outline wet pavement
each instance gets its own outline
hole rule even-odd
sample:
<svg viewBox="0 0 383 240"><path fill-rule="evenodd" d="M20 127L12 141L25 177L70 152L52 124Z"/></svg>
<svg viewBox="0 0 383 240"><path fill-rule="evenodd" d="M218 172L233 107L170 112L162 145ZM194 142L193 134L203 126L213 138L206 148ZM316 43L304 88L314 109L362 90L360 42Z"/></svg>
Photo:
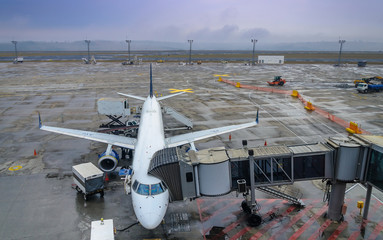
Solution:
<svg viewBox="0 0 383 240"><path fill-rule="evenodd" d="M118 63L99 63L95 65L84 65L80 63L25 63L16 65L0 62L0 190L0 239L90 239L90 223L95 220L112 218L117 230L116 239L205 239L217 232L218 236L232 239L268 238L283 239L383 239L383 206L375 197L371 203L369 219L363 224L355 202L365 199L365 190L358 186L346 194L347 211L344 222L338 223L325 219L326 203L322 201L324 192L310 181L294 183L294 187L301 190L307 208L299 209L282 200L269 198L264 193L256 192L263 219L262 225L256 228L247 227L245 216L239 208L242 198L231 194L215 198L204 197L191 201L170 203L164 223L151 232L136 223L130 197L124 194L122 183L116 179L109 182L104 199L96 195L87 202L72 188L71 165L90 161L96 164L98 157L106 148L104 144L48 133L38 129L37 110L41 113L43 124L78 129L96 131L99 125L108 121L107 117L97 114L97 99L104 97L117 97L116 91L143 96L148 94L149 65L123 66ZM377 135L382 135L383 112L383 93L357 94L355 88L339 88L340 83L353 86L352 81L367 75L383 75L383 66L370 66L365 68L349 67L337 68L321 64L306 65L258 66L253 67L236 64L210 64L183 66L169 63L153 66L154 87L159 94L168 95L170 88L186 89L191 88L196 92L163 101L165 105L172 107L192 119L196 130L247 122L255 118L256 109L260 108L260 124L256 127L232 133L219 136L196 143L198 149L220 146L231 148L241 148L242 139L247 139L249 147L268 145L314 143L335 135L347 136L344 128L315 113L307 113L301 102L289 96L236 88L217 81L215 74L229 74L228 79L246 84L267 87L266 82L281 74L288 82L282 89L296 90L323 109L347 121L356 121L366 130ZM167 115L164 121L167 126L174 127L179 124ZM185 129L165 133L171 135L185 133ZM140 105L139 101L131 100L131 106ZM379 199L383 199L379 192L374 191ZM361 231L362 224L366 227Z"/></svg>

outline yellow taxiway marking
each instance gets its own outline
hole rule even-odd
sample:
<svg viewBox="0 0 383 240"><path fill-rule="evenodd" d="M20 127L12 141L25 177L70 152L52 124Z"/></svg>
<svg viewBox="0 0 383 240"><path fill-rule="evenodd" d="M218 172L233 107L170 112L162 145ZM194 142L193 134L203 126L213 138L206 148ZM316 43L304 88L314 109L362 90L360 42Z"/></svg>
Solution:
<svg viewBox="0 0 383 240"><path fill-rule="evenodd" d="M10 171L17 171L23 168L21 167L23 166L18 166L20 165L16 166L13 166L8 169Z"/></svg>
<svg viewBox="0 0 383 240"><path fill-rule="evenodd" d="M191 88L185 89L174 89L173 88L169 89L170 91L170 93L187 92L190 93L194 93Z"/></svg>
<svg viewBox="0 0 383 240"><path fill-rule="evenodd" d="M229 74L214 74L215 77L219 77L220 76L225 77L229 77Z"/></svg>
<svg viewBox="0 0 383 240"><path fill-rule="evenodd" d="M360 96L359 94L353 93L352 94L360 99L365 99L366 101L367 97L365 96Z"/></svg>

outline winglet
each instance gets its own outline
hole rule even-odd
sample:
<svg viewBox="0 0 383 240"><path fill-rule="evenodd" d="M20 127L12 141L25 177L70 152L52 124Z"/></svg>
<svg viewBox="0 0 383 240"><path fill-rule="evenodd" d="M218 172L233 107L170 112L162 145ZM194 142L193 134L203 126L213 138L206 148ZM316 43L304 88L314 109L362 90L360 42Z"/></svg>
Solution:
<svg viewBox="0 0 383 240"><path fill-rule="evenodd" d="M154 97L153 96L153 92L152 79L152 64L150 64L150 98Z"/></svg>
<svg viewBox="0 0 383 240"><path fill-rule="evenodd" d="M259 109L257 109L256 121L257 125L259 122L258 117L259 113Z"/></svg>
<svg viewBox="0 0 383 240"><path fill-rule="evenodd" d="M39 128L43 127L42 126L41 118L40 113L41 112L38 112L39 122Z"/></svg>

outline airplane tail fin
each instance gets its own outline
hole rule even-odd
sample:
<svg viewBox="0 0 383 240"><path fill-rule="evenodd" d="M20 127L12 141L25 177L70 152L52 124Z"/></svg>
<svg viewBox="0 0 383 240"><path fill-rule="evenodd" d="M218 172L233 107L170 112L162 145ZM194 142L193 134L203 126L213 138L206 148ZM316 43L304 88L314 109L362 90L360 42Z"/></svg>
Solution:
<svg viewBox="0 0 383 240"><path fill-rule="evenodd" d="M153 96L153 92L152 77L152 64L150 64L150 98L154 97Z"/></svg>
<svg viewBox="0 0 383 240"><path fill-rule="evenodd" d="M153 98L153 87L152 70L152 64L150 64L150 98ZM138 96L127 94L117 92L117 94L124 96L133 98L144 101L146 100L146 98ZM175 94L165 96L157 98L158 102L159 101L169 98L185 93L187 91L181 91Z"/></svg>
<svg viewBox="0 0 383 240"><path fill-rule="evenodd" d="M259 109L257 109L256 121L257 125L259 122L258 118L259 114Z"/></svg>

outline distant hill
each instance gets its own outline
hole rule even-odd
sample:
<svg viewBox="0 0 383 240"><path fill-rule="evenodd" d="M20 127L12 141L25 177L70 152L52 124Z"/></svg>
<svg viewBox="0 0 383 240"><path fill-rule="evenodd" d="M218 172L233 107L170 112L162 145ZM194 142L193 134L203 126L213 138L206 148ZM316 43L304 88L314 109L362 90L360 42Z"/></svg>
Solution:
<svg viewBox="0 0 383 240"><path fill-rule="evenodd" d="M287 51L339 51L339 42L312 42L290 43L268 43L258 42L256 45L256 50ZM87 46L84 41L62 42L48 42L26 41L19 41L17 45L19 51L87 51ZM144 50L188 50L190 45L186 42L170 42L148 41L131 41L131 51ZM192 47L193 50L252 50L252 44L250 42L232 43L211 43L194 41ZM127 51L127 43L124 41L91 40L90 47L91 51ZM354 41L344 43L343 48L344 51L383 51L383 43ZM10 42L2 42L0 45L0 51L14 51L14 45Z"/></svg>

